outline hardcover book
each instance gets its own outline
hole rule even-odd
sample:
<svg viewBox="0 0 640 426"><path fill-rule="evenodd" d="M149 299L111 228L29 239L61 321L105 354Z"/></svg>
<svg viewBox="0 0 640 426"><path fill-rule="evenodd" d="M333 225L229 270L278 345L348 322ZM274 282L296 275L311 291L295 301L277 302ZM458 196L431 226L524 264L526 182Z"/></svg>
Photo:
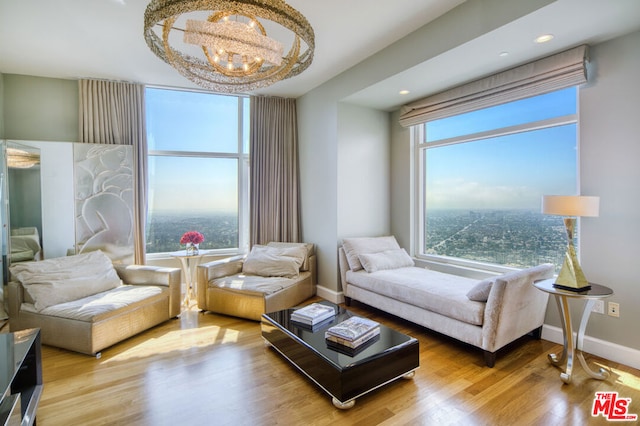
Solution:
<svg viewBox="0 0 640 426"><path fill-rule="evenodd" d="M333 336L352 342L356 340L372 330L379 327L379 323L369 319L356 316L353 316L338 324L329 328L325 333L325 339L329 336Z"/></svg>
<svg viewBox="0 0 640 426"><path fill-rule="evenodd" d="M318 303L314 303L295 310L291 315L291 320L308 325L314 325L335 315L335 309L330 306Z"/></svg>
<svg viewBox="0 0 640 426"><path fill-rule="evenodd" d="M326 343L328 348L349 356L355 356L359 354L379 340L380 340L380 335L379 333L362 344L355 348L351 348L347 346L327 340Z"/></svg>
<svg viewBox="0 0 640 426"><path fill-rule="evenodd" d="M325 337L327 341L349 347L350 348L356 348L372 339L380 334L380 327L375 327L358 338L352 341L348 340L329 334L327 335L325 332Z"/></svg>

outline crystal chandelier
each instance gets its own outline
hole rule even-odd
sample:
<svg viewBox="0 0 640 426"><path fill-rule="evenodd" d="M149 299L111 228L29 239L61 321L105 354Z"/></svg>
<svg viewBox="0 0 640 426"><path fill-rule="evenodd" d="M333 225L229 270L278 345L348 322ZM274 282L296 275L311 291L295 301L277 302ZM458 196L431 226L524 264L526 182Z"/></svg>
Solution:
<svg viewBox="0 0 640 426"><path fill-rule="evenodd" d="M295 76L303 71L312 63L315 44L313 30L304 16L281 0L152 0L147 6L144 17L144 37L151 50L185 77L202 87L223 93L243 92L272 85L278 81ZM285 56L283 43L268 36L265 27L283 33L282 29L288 30L284 38L290 40L290 46Z"/></svg>

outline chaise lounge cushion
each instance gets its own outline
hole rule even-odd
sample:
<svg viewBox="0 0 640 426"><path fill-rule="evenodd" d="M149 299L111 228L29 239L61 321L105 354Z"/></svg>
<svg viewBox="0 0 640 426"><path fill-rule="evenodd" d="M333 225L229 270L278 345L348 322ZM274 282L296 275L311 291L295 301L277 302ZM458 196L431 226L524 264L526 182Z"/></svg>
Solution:
<svg viewBox="0 0 640 426"><path fill-rule="evenodd" d="M37 311L41 311L47 307L75 300L119 287L122 283L108 256L100 251L93 251L88 253L65 257L50 259L38 262L30 262L15 264L10 269L13 277L23 285L29 297L28 301L32 301Z"/></svg>
<svg viewBox="0 0 640 426"><path fill-rule="evenodd" d="M346 276L349 283L360 288L433 312L474 325L483 325L484 313L486 304L469 300L467 293L477 282L477 280L415 267L406 267L389 270L382 270L372 273L361 270L356 272L348 271Z"/></svg>
<svg viewBox="0 0 640 426"><path fill-rule="evenodd" d="M211 285L223 289L240 294L265 295L271 294L289 287L295 285L298 280L282 277L266 277L240 274L224 277L212 280Z"/></svg>
<svg viewBox="0 0 640 426"><path fill-rule="evenodd" d="M145 286L123 285L115 289L85 297L80 299L54 305L39 311L39 314L88 322L99 322L121 313L117 309L128 307L134 308L138 305L148 305L153 298L161 299L163 297L161 288L156 286ZM32 304L22 304L22 309L27 312L36 312Z"/></svg>

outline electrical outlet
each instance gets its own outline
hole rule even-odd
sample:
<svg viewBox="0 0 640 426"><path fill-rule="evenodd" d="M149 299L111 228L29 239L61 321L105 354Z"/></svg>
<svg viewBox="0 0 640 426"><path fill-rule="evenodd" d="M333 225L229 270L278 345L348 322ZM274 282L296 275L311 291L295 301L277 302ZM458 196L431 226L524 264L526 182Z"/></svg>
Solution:
<svg viewBox="0 0 640 426"><path fill-rule="evenodd" d="M618 317L620 316L620 310L619 303L611 302L609 302L608 305L608 314L609 316Z"/></svg>
<svg viewBox="0 0 640 426"><path fill-rule="evenodd" d="M604 300L596 300L592 308L592 312L598 313L600 314L604 314Z"/></svg>

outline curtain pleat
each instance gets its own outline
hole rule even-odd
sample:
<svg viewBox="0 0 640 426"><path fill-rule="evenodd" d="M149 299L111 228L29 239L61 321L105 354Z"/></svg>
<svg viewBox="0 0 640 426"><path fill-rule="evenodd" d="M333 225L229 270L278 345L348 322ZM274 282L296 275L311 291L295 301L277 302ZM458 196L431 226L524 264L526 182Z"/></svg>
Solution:
<svg viewBox="0 0 640 426"><path fill-rule="evenodd" d="M587 81L586 66L588 51L588 45L584 45L475 81L442 92L401 107L399 123L405 127L424 123L429 121L476 110L585 83Z"/></svg>
<svg viewBox="0 0 640 426"><path fill-rule="evenodd" d="M250 142L251 163L250 172L251 199L250 216L250 245L265 244L272 241L293 242L300 242L299 179L296 104L295 99L290 99L263 97L251 97Z"/></svg>
<svg viewBox="0 0 640 426"><path fill-rule="evenodd" d="M136 264L145 264L146 260L145 249L145 226L147 206L147 145L146 136L144 86L139 84L83 79L79 81L79 134L82 142L87 143L120 144L133 146L134 160L134 254Z"/></svg>

